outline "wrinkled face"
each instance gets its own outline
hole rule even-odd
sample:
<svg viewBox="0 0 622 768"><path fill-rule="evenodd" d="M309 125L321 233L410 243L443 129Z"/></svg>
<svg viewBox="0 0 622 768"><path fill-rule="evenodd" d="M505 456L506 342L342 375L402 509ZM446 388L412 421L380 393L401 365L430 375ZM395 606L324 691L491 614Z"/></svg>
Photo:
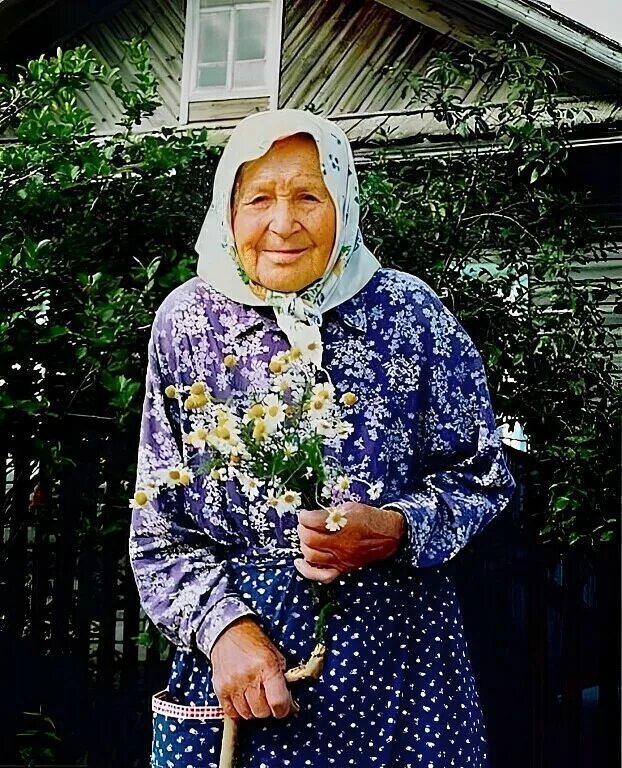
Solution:
<svg viewBox="0 0 622 768"><path fill-rule="evenodd" d="M238 173L232 208L233 235L242 264L252 280L268 289L286 292L299 291L323 275L334 244L336 225L335 209L321 172L317 147L312 137L307 134L296 134L273 143L268 152L259 158L244 164Z"/></svg>

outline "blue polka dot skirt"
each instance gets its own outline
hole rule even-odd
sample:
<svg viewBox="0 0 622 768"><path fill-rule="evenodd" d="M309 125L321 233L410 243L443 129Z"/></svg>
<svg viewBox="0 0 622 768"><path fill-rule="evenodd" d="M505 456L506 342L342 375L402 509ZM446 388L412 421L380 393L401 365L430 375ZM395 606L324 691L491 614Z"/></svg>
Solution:
<svg viewBox="0 0 622 768"><path fill-rule="evenodd" d="M387 561L341 577L335 584L339 607L328 623L329 651L322 675L318 680L290 685L301 712L286 719L240 720L236 768L368 767L381 768L483 768L487 766L482 719L462 631L462 621L453 585L441 569L413 569ZM182 717L153 713L152 768L218 768L223 720L188 717L192 707L219 706L211 684L211 666L203 653L177 649L164 699L190 709L176 710ZM309 582L299 575L289 558L254 562L233 559L229 564L236 590L258 615L265 631L285 655L289 668L307 659L315 645L313 630L316 611Z"/></svg>

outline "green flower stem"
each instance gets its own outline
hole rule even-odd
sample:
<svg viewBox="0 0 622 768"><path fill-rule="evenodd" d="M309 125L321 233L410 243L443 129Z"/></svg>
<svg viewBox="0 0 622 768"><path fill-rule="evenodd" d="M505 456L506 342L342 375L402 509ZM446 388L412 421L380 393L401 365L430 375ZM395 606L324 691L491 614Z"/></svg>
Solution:
<svg viewBox="0 0 622 768"><path fill-rule="evenodd" d="M312 587L313 598L320 608L319 613L314 626L314 635L316 642L320 642L326 645L326 636L328 619L333 615L338 605L336 598L334 585L331 584L325 585L313 582Z"/></svg>

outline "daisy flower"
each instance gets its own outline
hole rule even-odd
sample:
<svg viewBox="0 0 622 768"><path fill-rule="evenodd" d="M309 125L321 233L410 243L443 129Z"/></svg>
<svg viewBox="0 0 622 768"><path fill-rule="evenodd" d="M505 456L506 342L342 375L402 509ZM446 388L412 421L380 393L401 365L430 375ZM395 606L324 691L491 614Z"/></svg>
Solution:
<svg viewBox="0 0 622 768"><path fill-rule="evenodd" d="M323 399L332 401L334 397L334 388L331 383L325 382L327 383L319 383L314 385L312 389L312 396L317 397Z"/></svg>
<svg viewBox="0 0 622 768"><path fill-rule="evenodd" d="M178 465L166 469L160 470L159 477L161 484L165 485L169 488L174 488L181 483L182 473L188 472L182 465Z"/></svg>
<svg viewBox="0 0 622 768"><path fill-rule="evenodd" d="M331 507L326 518L325 526L329 531L334 532L338 531L344 527L348 521L345 513L339 507Z"/></svg>
<svg viewBox="0 0 622 768"><path fill-rule="evenodd" d="M244 415L242 420L245 424L255 420L264 417L266 409L264 405L260 403L255 403L250 406Z"/></svg>
<svg viewBox="0 0 622 768"><path fill-rule="evenodd" d="M259 490L263 483L262 481L245 474L241 473L238 478L240 482L242 491L252 502L259 494Z"/></svg>
<svg viewBox="0 0 622 768"><path fill-rule="evenodd" d="M310 400L308 414L311 419L324 418L329 414L333 402L322 394L320 395L314 395Z"/></svg>
<svg viewBox="0 0 622 768"><path fill-rule="evenodd" d="M275 427L283 422L286 417L286 406L279 398L276 394L270 394L265 398L264 403L265 413L264 418L269 425Z"/></svg>
<svg viewBox="0 0 622 768"><path fill-rule="evenodd" d="M313 426L315 433L323 436L329 438L335 437L336 433L335 429L332 423L328 419L320 418L313 421Z"/></svg>
<svg viewBox="0 0 622 768"><path fill-rule="evenodd" d="M271 386L271 391L278 393L283 393L291 390L293 386L293 382L292 378L290 374L281 374L277 376L276 375Z"/></svg>
<svg viewBox="0 0 622 768"><path fill-rule="evenodd" d="M299 493L295 491L291 491L286 489L277 498L277 505L276 503L277 512L281 515L287 512L294 512L301 503L301 497Z"/></svg>
<svg viewBox="0 0 622 768"><path fill-rule="evenodd" d="M130 509L137 509L144 508L155 495L152 489L148 488L138 488L133 497L129 501L129 505Z"/></svg>
<svg viewBox="0 0 622 768"><path fill-rule="evenodd" d="M335 482L335 486L338 490L342 491L347 491L350 486L350 479L345 475L341 475L336 478Z"/></svg>
<svg viewBox="0 0 622 768"><path fill-rule="evenodd" d="M183 442L190 445L195 448L203 450L205 449L205 444L208 437L208 430L204 427L198 427L197 429L183 435Z"/></svg>

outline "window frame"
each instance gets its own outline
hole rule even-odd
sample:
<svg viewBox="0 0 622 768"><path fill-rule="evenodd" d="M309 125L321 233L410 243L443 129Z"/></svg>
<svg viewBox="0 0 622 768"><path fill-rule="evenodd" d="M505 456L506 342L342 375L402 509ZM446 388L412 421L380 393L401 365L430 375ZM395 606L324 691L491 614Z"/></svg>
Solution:
<svg viewBox="0 0 622 768"><path fill-rule="evenodd" d="M267 81L265 85L239 88L219 87L197 87L199 35L200 29L200 0L187 0L185 33L184 41L180 114L179 120L181 125L188 124L190 104L208 101L221 101L251 99L268 96L270 109L277 108L280 74L283 0L258 0L254 2L233 0L203 11L209 13L241 10L268 6L270 15L268 20L266 57ZM230 21L227 67L227 79L232 78L234 21Z"/></svg>

